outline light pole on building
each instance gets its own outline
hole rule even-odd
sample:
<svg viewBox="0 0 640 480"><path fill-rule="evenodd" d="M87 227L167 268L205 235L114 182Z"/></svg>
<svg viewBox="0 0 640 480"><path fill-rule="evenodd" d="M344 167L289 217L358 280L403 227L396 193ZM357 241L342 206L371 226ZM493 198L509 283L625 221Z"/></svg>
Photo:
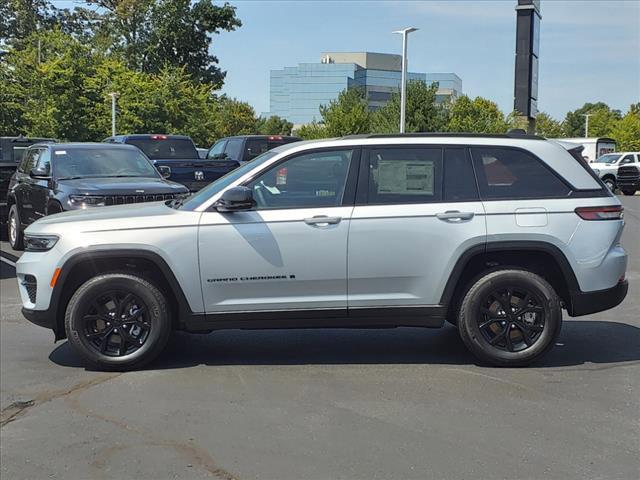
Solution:
<svg viewBox="0 0 640 480"><path fill-rule="evenodd" d="M401 79L401 100L400 123L400 134L405 132L406 97L406 87L407 65L407 38L408 34L417 30L415 27L409 27L404 29L392 32L398 34L402 34L403 40L402 66Z"/></svg>
<svg viewBox="0 0 640 480"><path fill-rule="evenodd" d="M111 103L112 125L112 136L116 136L116 99L118 98L119 94L115 92L112 92L107 95L111 97Z"/></svg>
<svg viewBox="0 0 640 480"><path fill-rule="evenodd" d="M581 115L585 117L585 138L588 138L589 118L589 117L593 115L594 114L583 114Z"/></svg>

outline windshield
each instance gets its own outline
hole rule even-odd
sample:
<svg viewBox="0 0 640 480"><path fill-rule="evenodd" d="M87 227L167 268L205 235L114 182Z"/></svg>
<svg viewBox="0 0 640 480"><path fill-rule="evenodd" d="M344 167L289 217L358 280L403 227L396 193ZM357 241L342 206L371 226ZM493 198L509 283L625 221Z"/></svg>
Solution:
<svg viewBox="0 0 640 480"><path fill-rule="evenodd" d="M125 143L133 145L139 148L151 159L199 159L199 156L192 141L187 138L169 138L163 135L159 135L146 138L128 138Z"/></svg>
<svg viewBox="0 0 640 480"><path fill-rule="evenodd" d="M613 164L617 162L620 158L621 154L607 154L601 156L593 162L596 163L609 163Z"/></svg>
<svg viewBox="0 0 640 480"><path fill-rule="evenodd" d="M244 164L215 181L190 197L177 207L186 210L194 210L206 201L247 173L256 167L264 163L277 154L277 152L269 151Z"/></svg>
<svg viewBox="0 0 640 480"><path fill-rule="evenodd" d="M142 153L134 149L126 148L114 148L100 146L93 148L59 148L54 150L54 159L53 163L54 173L58 179L69 178L98 177L159 177L156 169Z"/></svg>

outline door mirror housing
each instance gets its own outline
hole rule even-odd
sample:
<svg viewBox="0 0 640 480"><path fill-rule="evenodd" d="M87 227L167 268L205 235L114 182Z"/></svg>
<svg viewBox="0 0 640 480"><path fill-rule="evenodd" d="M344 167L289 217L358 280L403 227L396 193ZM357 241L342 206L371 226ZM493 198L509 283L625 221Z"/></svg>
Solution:
<svg viewBox="0 0 640 480"><path fill-rule="evenodd" d="M222 195L220 199L216 202L215 207L218 212L225 212L244 211L252 209L255 205L252 189L244 186L238 186L227 189Z"/></svg>
<svg viewBox="0 0 640 480"><path fill-rule="evenodd" d="M171 175L171 168L168 166L157 166L157 168L162 177L165 178L165 179L170 177Z"/></svg>
<svg viewBox="0 0 640 480"><path fill-rule="evenodd" d="M29 173L30 177L38 179L49 179L50 175L48 171L44 169L38 168L32 168Z"/></svg>

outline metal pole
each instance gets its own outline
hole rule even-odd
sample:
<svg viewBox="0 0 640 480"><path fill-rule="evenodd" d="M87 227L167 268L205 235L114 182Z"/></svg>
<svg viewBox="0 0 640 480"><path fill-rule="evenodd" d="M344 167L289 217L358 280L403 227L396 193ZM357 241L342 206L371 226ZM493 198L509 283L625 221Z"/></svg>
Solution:
<svg viewBox="0 0 640 480"><path fill-rule="evenodd" d="M112 136L116 136L116 99L118 95L117 93L113 92L108 94L111 98L112 102L111 108L112 124Z"/></svg>
<svg viewBox="0 0 640 480"><path fill-rule="evenodd" d="M407 63L407 31L405 30L402 35L403 37L402 69L401 78L401 100L400 123L400 133L405 133L406 102L406 85Z"/></svg>
<svg viewBox="0 0 640 480"><path fill-rule="evenodd" d="M592 114L583 114L581 115L585 117L585 138L588 138L589 118Z"/></svg>
<svg viewBox="0 0 640 480"><path fill-rule="evenodd" d="M405 133L406 102L406 88L407 66L407 37L409 33L417 30L417 28L411 27L392 32L402 34L403 38L402 55L401 80L401 84L400 88L401 94L400 117L400 133Z"/></svg>

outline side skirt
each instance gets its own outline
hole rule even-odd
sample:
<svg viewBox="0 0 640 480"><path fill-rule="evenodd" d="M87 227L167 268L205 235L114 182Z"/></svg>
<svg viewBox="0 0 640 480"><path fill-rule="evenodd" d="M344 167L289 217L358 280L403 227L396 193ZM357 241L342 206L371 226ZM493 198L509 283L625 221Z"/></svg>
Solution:
<svg viewBox="0 0 640 480"><path fill-rule="evenodd" d="M197 332L228 329L284 329L307 328L376 328L415 327L438 328L443 326L446 316L446 307L438 306L396 307L336 309L292 310L244 312L232 312L201 314L194 314L182 319L185 326L185 330L191 332Z"/></svg>

